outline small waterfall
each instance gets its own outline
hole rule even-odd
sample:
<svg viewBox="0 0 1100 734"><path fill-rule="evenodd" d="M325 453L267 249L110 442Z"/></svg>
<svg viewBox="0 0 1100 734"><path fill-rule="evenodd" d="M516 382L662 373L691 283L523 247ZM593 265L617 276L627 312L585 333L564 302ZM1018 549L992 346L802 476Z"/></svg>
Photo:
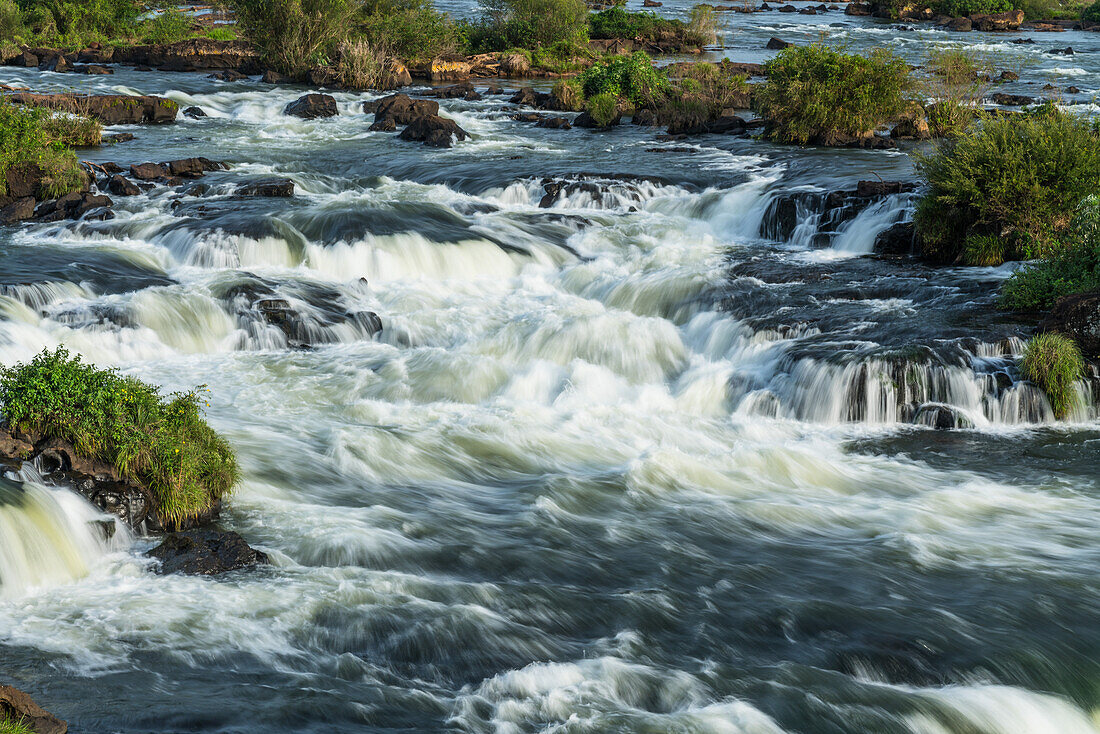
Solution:
<svg viewBox="0 0 1100 734"><path fill-rule="evenodd" d="M761 237L807 249L828 247L839 252L855 254L872 254L877 237L894 225L909 220L913 207L913 195L908 193L882 195L864 194L857 191L840 191L828 193L805 190L795 190L774 195L766 208L759 231Z"/></svg>
<svg viewBox="0 0 1100 734"><path fill-rule="evenodd" d="M86 575L96 559L125 545L128 539L127 531L113 519L109 519L73 491L45 485L35 469L26 463L22 470L0 479L0 599L22 596L36 589L66 583Z"/></svg>

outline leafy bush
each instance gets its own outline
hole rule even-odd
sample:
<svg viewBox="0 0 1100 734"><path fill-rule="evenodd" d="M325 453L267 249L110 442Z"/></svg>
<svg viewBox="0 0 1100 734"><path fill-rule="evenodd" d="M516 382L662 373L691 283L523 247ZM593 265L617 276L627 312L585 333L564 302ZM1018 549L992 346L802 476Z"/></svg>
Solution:
<svg viewBox="0 0 1100 734"><path fill-rule="evenodd" d="M1100 0L1087 7L1081 12L1081 20L1096 23L1100 23Z"/></svg>
<svg viewBox="0 0 1100 734"><path fill-rule="evenodd" d="M455 24L447 15L436 10L429 0L375 0L364 4L363 15L358 22L357 33L375 49L382 50L398 58L412 62L424 62L459 54L464 51L467 41L463 28Z"/></svg>
<svg viewBox="0 0 1100 734"><path fill-rule="evenodd" d="M927 181L929 189L917 207L916 222L925 255L943 262L961 261L962 243L975 234L996 237L1005 243L1005 257L1035 258L1054 246L1084 199L1100 188L1100 140L1089 122L1051 106L1033 114L1015 114L989 117L929 153L916 155L918 169Z"/></svg>
<svg viewBox="0 0 1100 734"><path fill-rule="evenodd" d="M67 146L62 133L68 124L63 117L55 121L46 110L16 106L0 101L0 193L6 193L6 178L8 171L14 167L32 164L37 165L45 172L39 198L56 198L67 193L83 188L84 175L74 154Z"/></svg>
<svg viewBox="0 0 1100 734"><path fill-rule="evenodd" d="M956 17L969 16L975 14L992 14L1014 10L1012 0L943 0L935 5L936 11L941 14Z"/></svg>
<svg viewBox="0 0 1100 734"><path fill-rule="evenodd" d="M151 43L170 43L182 40L190 36L192 32L192 20L185 14L174 8L168 8L142 24L140 31L144 41Z"/></svg>
<svg viewBox="0 0 1100 734"><path fill-rule="evenodd" d="M618 99L613 95L609 93L601 93L595 95L588 99L585 108L586 111L599 126L605 128L611 125L618 114Z"/></svg>
<svg viewBox="0 0 1100 734"><path fill-rule="evenodd" d="M978 51L969 49L932 49L927 53L924 65L925 76L916 84L922 96L936 100L925 109L932 137L943 137L956 134L971 124L980 108L979 104L992 84L995 65L989 56Z"/></svg>
<svg viewBox="0 0 1100 734"><path fill-rule="evenodd" d="M133 0L16 0L23 13L24 22L41 40L64 46L81 46L92 40L105 40L111 37L126 36L131 33L141 12L141 5Z"/></svg>
<svg viewBox="0 0 1100 734"><path fill-rule="evenodd" d="M1052 333L1044 333L1029 340L1025 347L1021 364L1021 370L1024 376L1040 387L1047 396L1056 417L1063 418L1074 406L1076 395L1073 383L1083 374L1084 362L1079 348L1073 340L1060 334Z"/></svg>
<svg viewBox="0 0 1100 734"><path fill-rule="evenodd" d="M717 43L717 31L718 23L716 11L712 5L706 4L694 5L691 11L689 20L684 35L684 39L700 47Z"/></svg>
<svg viewBox="0 0 1100 734"><path fill-rule="evenodd" d="M335 50L336 45L347 37L359 7L348 0L229 0L236 14L238 30L256 47L265 61L277 71L295 77L303 76L309 69L328 60Z"/></svg>
<svg viewBox="0 0 1100 734"><path fill-rule="evenodd" d="M905 93L909 86L908 67L902 59L887 50L876 49L869 58L847 53L816 43L810 45L787 47L766 64L767 81L758 87L758 107L768 123L768 136L775 141L801 144L814 143L827 145L870 134L873 130L904 111L907 104Z"/></svg>
<svg viewBox="0 0 1100 734"><path fill-rule="evenodd" d="M26 30L24 26L22 12L13 0L0 0L0 39L9 41L24 34Z"/></svg>
<svg viewBox="0 0 1100 734"><path fill-rule="evenodd" d="M484 16L479 26L473 33L474 46L487 51L498 51L514 47L530 49L551 46L561 43L582 44L588 40L588 12L584 0L480 0Z"/></svg>
<svg viewBox="0 0 1100 734"><path fill-rule="evenodd" d="M53 352L45 350L28 363L4 370L0 377L0 411L7 426L13 431L69 441L79 455L112 464L122 476L146 485L152 493L161 516L175 524L200 515L233 489L239 478L237 461L227 442L208 426L202 416L202 386L194 391L161 396L158 388L110 370L97 369L60 348Z"/></svg>
<svg viewBox="0 0 1100 734"><path fill-rule="evenodd" d="M1035 310L1051 307L1060 297L1100 289L1100 198L1092 196L1083 203L1060 245L1040 261L1020 269L1003 285L1002 302L1007 307L1019 310Z"/></svg>
<svg viewBox="0 0 1100 734"><path fill-rule="evenodd" d="M667 77L663 71L655 69L649 56L643 52L637 52L630 56L616 56L608 57L598 62L582 73L580 80L585 96L590 97L603 94L624 98L636 106L644 106L652 104L657 97L670 87Z"/></svg>
<svg viewBox="0 0 1100 734"><path fill-rule="evenodd" d="M685 25L682 21L663 18L655 13L647 11L631 12L620 6L616 6L590 15L589 22L589 36L596 39L633 39L654 40L663 32L683 33Z"/></svg>

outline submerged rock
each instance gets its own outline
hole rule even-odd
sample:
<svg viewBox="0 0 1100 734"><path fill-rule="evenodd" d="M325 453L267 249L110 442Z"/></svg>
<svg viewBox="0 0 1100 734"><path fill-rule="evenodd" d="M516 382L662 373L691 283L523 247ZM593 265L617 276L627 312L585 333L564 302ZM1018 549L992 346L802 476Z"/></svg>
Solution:
<svg viewBox="0 0 1100 734"><path fill-rule="evenodd" d="M68 730L66 722L59 719L43 709L27 694L11 686L0 685L0 722L5 719L22 723L35 734L66 734Z"/></svg>
<svg viewBox="0 0 1100 734"><path fill-rule="evenodd" d="M212 530L196 530L169 534L160 545L145 554L160 561L157 574L215 575L231 571L269 563L268 555L250 547L238 533L230 531Z"/></svg>

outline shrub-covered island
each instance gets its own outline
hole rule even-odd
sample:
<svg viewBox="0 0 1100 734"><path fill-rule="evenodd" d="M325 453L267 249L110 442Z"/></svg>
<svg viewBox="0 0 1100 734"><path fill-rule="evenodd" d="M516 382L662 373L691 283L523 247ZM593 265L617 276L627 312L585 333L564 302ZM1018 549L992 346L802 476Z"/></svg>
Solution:
<svg viewBox="0 0 1100 734"><path fill-rule="evenodd" d="M204 388L163 396L157 388L111 369L98 369L62 348L44 351L28 363L5 369L0 376L0 418L11 435L36 445L52 439L69 443L77 456L111 465L120 477L147 489L152 503L152 515L164 527L182 526L210 514L237 483L240 474L236 459L226 440L214 431L203 418Z"/></svg>

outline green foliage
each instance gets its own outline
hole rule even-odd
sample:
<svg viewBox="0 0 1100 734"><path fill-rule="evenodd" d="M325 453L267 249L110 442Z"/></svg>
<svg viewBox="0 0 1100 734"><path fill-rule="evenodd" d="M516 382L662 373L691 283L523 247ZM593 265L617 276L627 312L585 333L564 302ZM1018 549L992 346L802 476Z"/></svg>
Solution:
<svg viewBox="0 0 1100 734"><path fill-rule="evenodd" d="M1063 418L1074 406L1076 398L1074 383L1083 373L1084 363L1080 350L1073 340L1063 335L1054 333L1044 333L1033 338L1026 344L1021 363L1021 370L1024 376L1036 384L1047 396L1056 417Z"/></svg>
<svg viewBox="0 0 1100 734"><path fill-rule="evenodd" d="M447 14L437 11L428 0L375 0L363 4L362 14L358 20L355 33L377 50L410 62L423 62L459 54L463 52L467 43L465 27L454 23Z"/></svg>
<svg viewBox="0 0 1100 734"><path fill-rule="evenodd" d="M26 33L23 21L22 12L14 0L0 0L0 39L9 41Z"/></svg>
<svg viewBox="0 0 1100 734"><path fill-rule="evenodd" d="M1100 23L1100 0L1084 9L1081 14L1081 20L1096 23Z"/></svg>
<svg viewBox="0 0 1100 734"><path fill-rule="evenodd" d="M1060 244L1039 261L1018 270L1003 286L1002 303L1007 307L1019 310L1035 310L1051 307L1060 297L1100 289L1100 197L1092 196L1083 203Z"/></svg>
<svg viewBox="0 0 1100 734"><path fill-rule="evenodd" d="M682 21L663 18L655 13L647 11L631 12L620 6L616 6L590 15L589 22L589 34L594 39L630 39L655 40L664 32L682 33L686 27Z"/></svg>
<svg viewBox="0 0 1100 734"><path fill-rule="evenodd" d="M611 125L618 114L618 100L614 95L605 92L594 95L588 99L585 108L587 112L598 125L605 128Z"/></svg>
<svg viewBox="0 0 1100 734"><path fill-rule="evenodd" d="M579 111L583 109L585 100L583 90L578 80L573 79L571 80L561 80L556 83L551 90L551 94L555 101L557 109L568 111Z"/></svg>
<svg viewBox="0 0 1100 734"><path fill-rule="evenodd" d="M238 31L256 47L267 64L277 71L298 78L332 56L338 43L347 38L359 7L348 0L228 0L236 14Z"/></svg>
<svg viewBox="0 0 1100 734"><path fill-rule="evenodd" d="M219 41L231 41L236 40L238 36L235 28L230 26L215 26L204 30L199 34L203 37Z"/></svg>
<svg viewBox="0 0 1100 734"><path fill-rule="evenodd" d="M469 30L469 34L472 48L481 51L499 51L510 48L536 49L563 43L572 45L585 44L588 39L588 12L584 0L481 0L483 18Z"/></svg>
<svg viewBox="0 0 1100 734"><path fill-rule="evenodd" d="M64 113L57 113L51 116L47 115L40 121L47 139L52 144L58 144L66 148L93 147L100 145L102 141L102 127L99 122L89 117Z"/></svg>
<svg viewBox="0 0 1100 734"><path fill-rule="evenodd" d="M715 9L711 4L698 4L692 8L686 30L683 39L700 47L717 43L717 33L718 21Z"/></svg>
<svg viewBox="0 0 1100 734"><path fill-rule="evenodd" d="M910 86L907 63L891 52L877 48L868 58L815 44L787 47L766 64L767 81L758 88L761 114L768 120L768 137L779 142L833 144L848 138L863 136L904 111L907 104L905 93Z"/></svg>
<svg viewBox="0 0 1100 734"><path fill-rule="evenodd" d="M17 0L24 22L37 41L65 47L82 46L93 40L105 40L110 37L129 36L141 12L141 5L134 0Z"/></svg>
<svg viewBox="0 0 1100 734"><path fill-rule="evenodd" d="M1100 188L1100 141L1091 124L1080 118L1049 105L1033 114L1013 114L987 118L930 152L916 155L918 169L928 183L927 192L917 207L916 222L925 255L942 262L959 262L963 244L971 235L988 235L1004 241L1005 257L1031 259L1050 249L1065 230L1082 201Z"/></svg>
<svg viewBox="0 0 1100 734"><path fill-rule="evenodd" d="M151 490L163 518L175 523L199 516L217 500L229 493L240 478L236 459L227 442L202 419L203 386L193 391L162 396L157 388L112 370L96 369L60 348L52 352L45 350L27 364L19 364L0 373L0 411L7 426L14 431L69 441L80 456L111 463L123 476L144 484Z"/></svg>
<svg viewBox="0 0 1100 734"><path fill-rule="evenodd" d="M1005 242L1000 238L988 235L972 234L964 240L961 258L962 263L969 266L990 267L1002 264L1005 260Z"/></svg>
<svg viewBox="0 0 1100 734"><path fill-rule="evenodd" d="M7 717L0 717L0 734L34 734L33 730L28 727L22 720L18 721Z"/></svg>
<svg viewBox="0 0 1100 734"><path fill-rule="evenodd" d="M6 102L0 102L0 193L6 193L6 179L8 171L15 167L27 165L37 165L44 170L43 189L39 192L40 198L54 198L83 188L84 177L75 155L67 148L64 140L54 137L66 123L54 121L46 110L12 105Z"/></svg>
<svg viewBox="0 0 1100 734"><path fill-rule="evenodd" d="M973 14L993 14L1013 10L1012 0L943 0L934 5L937 12L941 14L956 17L969 16Z"/></svg>
<svg viewBox="0 0 1100 734"><path fill-rule="evenodd" d="M616 56L608 57L598 62L582 73L580 80L585 96L590 97L603 94L624 98L636 106L650 105L670 87L668 79L663 71L655 69L649 56L643 52L637 52L630 56Z"/></svg>
<svg viewBox="0 0 1100 734"><path fill-rule="evenodd" d="M144 41L151 43L170 43L182 40L190 36L192 32L192 19L175 8L168 8L159 14L144 22L139 30Z"/></svg>

